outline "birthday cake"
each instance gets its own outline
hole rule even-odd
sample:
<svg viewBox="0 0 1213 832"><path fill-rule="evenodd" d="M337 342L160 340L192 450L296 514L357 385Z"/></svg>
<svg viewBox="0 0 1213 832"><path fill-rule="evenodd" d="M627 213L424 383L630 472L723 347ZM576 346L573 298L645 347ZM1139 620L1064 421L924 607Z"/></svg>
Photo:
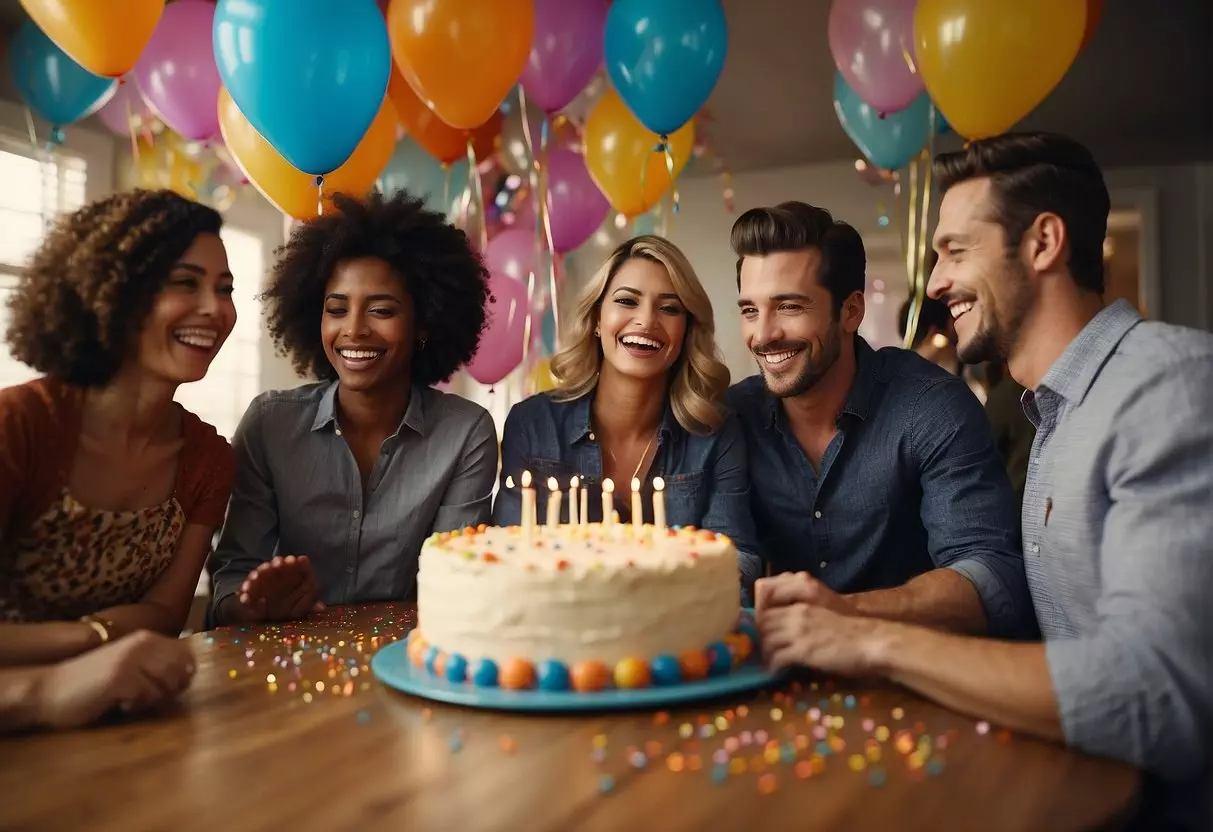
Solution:
<svg viewBox="0 0 1213 832"><path fill-rule="evenodd" d="M727 673L750 655L758 635L748 619L739 622L739 573L736 548L727 537L698 529L612 523L582 523L547 526L481 527L431 536L422 547L418 579L418 628L410 635L409 654L412 663L447 681L484 687L588 691L676 684Z"/></svg>

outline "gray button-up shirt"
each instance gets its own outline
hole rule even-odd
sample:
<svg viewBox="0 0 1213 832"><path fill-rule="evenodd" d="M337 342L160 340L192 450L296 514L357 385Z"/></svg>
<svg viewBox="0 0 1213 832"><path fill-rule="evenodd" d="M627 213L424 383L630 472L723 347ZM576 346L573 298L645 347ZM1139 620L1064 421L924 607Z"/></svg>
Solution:
<svg viewBox="0 0 1213 832"><path fill-rule="evenodd" d="M1122 759L1164 780L1165 797L1154 806L1190 819L1208 811L1213 722L1213 334L1143 320L1130 305L1120 300L1099 312L1045 375L1036 391L1023 394L1025 412L1038 428L1029 463L1022 519L1025 566L1067 741L1078 749Z"/></svg>
<svg viewBox="0 0 1213 832"><path fill-rule="evenodd" d="M261 394L251 403L232 441L237 468L228 515L213 560L215 605L237 591L251 569L278 554L307 554L321 586L320 599L329 604L411 599L415 594L420 547L429 534L488 522L499 458L496 430L488 411L463 398L416 386L398 430L383 443L364 492L356 461L340 430L336 409L337 382L325 382Z"/></svg>

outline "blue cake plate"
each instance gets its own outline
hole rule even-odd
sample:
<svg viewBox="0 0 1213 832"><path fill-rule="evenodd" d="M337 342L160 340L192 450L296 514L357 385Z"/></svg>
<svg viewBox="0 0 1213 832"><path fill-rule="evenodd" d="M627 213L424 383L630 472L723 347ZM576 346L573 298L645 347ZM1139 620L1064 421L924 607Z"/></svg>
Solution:
<svg viewBox="0 0 1213 832"><path fill-rule="evenodd" d="M638 689L606 689L594 692L524 690L478 687L468 683L453 683L435 676L425 669L416 667L409 661L407 640L400 640L384 647L375 654L371 663L373 673L385 685L402 692L430 700L473 708L525 712L582 712L670 707L679 704L735 695L769 686L781 680L783 675L763 667L757 648L748 661L724 675L676 685L654 686Z"/></svg>

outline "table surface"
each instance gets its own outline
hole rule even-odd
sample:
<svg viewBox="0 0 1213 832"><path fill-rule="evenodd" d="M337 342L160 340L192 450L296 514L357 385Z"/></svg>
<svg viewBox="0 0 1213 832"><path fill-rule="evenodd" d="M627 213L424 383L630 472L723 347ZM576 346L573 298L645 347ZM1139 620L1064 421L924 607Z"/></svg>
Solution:
<svg viewBox="0 0 1213 832"><path fill-rule="evenodd" d="M782 689L681 709L582 716L527 716L443 706L396 692L375 681L368 663L377 648L405 636L415 620L412 606L384 604L334 609L309 622L218 630L191 637L199 660L196 682L180 704L157 716L80 731L20 736L0 743L0 829L301 829L624 830L635 828L820 829L970 828L986 830L1085 829L1120 823L1134 805L1138 774L1115 762L1085 756L969 720L892 686L839 680L788 682Z"/></svg>

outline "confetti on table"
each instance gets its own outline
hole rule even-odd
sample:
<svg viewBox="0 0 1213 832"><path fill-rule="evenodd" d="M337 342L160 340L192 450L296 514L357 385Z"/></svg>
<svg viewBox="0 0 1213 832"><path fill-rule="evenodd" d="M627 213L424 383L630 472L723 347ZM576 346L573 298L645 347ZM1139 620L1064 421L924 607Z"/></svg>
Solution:
<svg viewBox="0 0 1213 832"><path fill-rule="evenodd" d="M605 794L612 792L615 786L615 779L610 775L604 774L599 777L598 782L598 791Z"/></svg>
<svg viewBox="0 0 1213 832"><path fill-rule="evenodd" d="M499 740L499 746L503 753L508 754L513 754L516 749L516 743L513 737L507 734L503 734Z"/></svg>
<svg viewBox="0 0 1213 832"><path fill-rule="evenodd" d="M758 789L763 794L771 794L776 790L778 783L776 776L771 773L762 774L758 779Z"/></svg>

